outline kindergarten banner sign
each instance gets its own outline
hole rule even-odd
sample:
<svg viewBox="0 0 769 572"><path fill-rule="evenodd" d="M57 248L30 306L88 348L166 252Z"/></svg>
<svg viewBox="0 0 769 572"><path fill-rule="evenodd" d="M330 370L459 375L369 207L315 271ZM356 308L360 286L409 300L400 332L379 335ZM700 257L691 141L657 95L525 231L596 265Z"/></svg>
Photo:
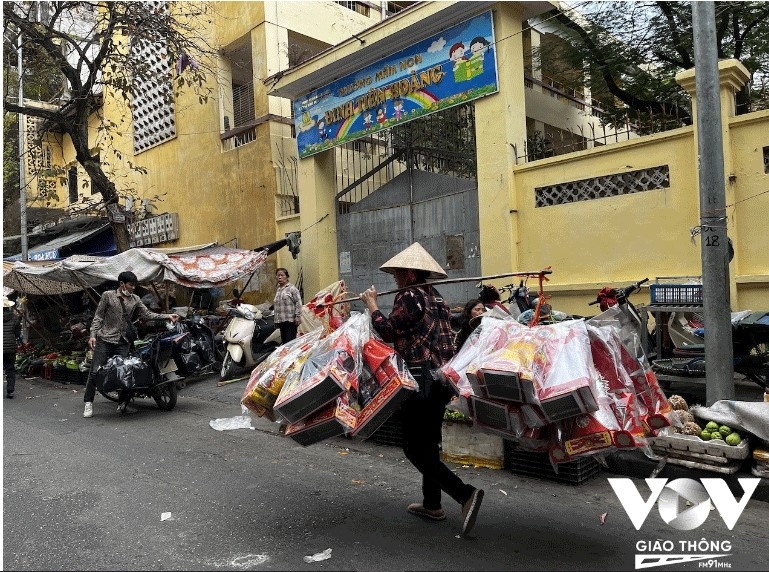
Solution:
<svg viewBox="0 0 769 572"><path fill-rule="evenodd" d="M299 156L303 158L336 146L446 108L498 92L494 36L491 12L487 12L435 35L359 71L312 92L294 102L295 122Z"/></svg>

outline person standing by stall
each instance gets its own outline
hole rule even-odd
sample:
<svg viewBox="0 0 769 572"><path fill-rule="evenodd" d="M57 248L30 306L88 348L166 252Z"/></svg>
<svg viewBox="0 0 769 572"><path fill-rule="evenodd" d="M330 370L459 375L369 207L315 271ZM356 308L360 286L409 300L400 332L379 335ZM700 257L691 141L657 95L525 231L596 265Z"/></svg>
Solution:
<svg viewBox="0 0 769 572"><path fill-rule="evenodd" d="M124 271L119 274L118 279L119 284L117 290L108 290L103 293L95 313L90 332L89 346L93 351L91 367L86 384L84 399L85 404L83 417L89 418L93 416L93 405L96 389L96 375L99 368L106 363L109 358L118 355L126 357L136 336L136 331L132 321L134 314L139 314L135 317L149 320L166 319L176 322L180 317L176 314L160 314L150 311L134 292L138 281L134 272ZM126 412L127 402L122 395L117 410L120 414Z"/></svg>
<svg viewBox="0 0 769 572"><path fill-rule="evenodd" d="M21 324L19 316L14 307L15 302L4 296L3 299L3 369L6 379L6 398L12 399L14 397L15 385L15 366L17 341L21 334Z"/></svg>
<svg viewBox="0 0 769 572"><path fill-rule="evenodd" d="M431 371L440 367L454 355L455 347L450 322L450 309L437 290L424 282L429 279L446 278L446 274L441 267L419 243L415 242L381 266L380 270L393 274L399 289L414 286L397 293L389 318L384 316L377 306L377 291L373 286L359 296L371 313L373 327L385 342L394 343L395 349L403 358L420 386L420 391L413 394L402 405L400 412L404 435L404 454L422 475L423 502L407 506L408 513L435 520L444 520L446 516L441 504L441 492L444 491L460 505L462 517L461 535L467 535L474 525L485 491L465 483L441 461L439 448L445 408L454 393L438 379L433 379Z"/></svg>
<svg viewBox="0 0 769 572"><path fill-rule="evenodd" d="M283 344L296 338L301 318L302 299L298 289L294 285L289 282L289 274L286 268L278 268L276 271L276 277L278 286L274 301L274 322L280 331L281 335L281 340Z"/></svg>

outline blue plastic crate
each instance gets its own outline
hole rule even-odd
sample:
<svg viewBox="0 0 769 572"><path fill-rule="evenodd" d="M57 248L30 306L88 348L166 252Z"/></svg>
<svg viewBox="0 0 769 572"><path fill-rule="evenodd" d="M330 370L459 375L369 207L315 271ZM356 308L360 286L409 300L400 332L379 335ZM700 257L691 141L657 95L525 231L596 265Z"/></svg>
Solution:
<svg viewBox="0 0 769 572"><path fill-rule="evenodd" d="M650 287L650 298L651 304L666 305L670 304L679 305L703 305L703 292L701 284L652 284Z"/></svg>

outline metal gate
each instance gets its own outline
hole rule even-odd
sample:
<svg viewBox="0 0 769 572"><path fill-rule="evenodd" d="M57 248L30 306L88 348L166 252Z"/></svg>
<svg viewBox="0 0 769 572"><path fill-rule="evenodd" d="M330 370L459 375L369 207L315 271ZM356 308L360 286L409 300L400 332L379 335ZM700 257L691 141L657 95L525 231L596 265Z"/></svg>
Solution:
<svg viewBox="0 0 769 572"><path fill-rule="evenodd" d="M480 275L479 225L477 195L474 108L469 104L448 109L337 148L335 165L337 170L337 236L340 278L346 281L349 292L358 293L373 285L380 291L394 289L394 278L378 269L380 265L416 240L441 264L450 278ZM439 290L451 306L459 306L479 294L473 283L442 285ZM394 297L380 298L380 307L388 313Z"/></svg>

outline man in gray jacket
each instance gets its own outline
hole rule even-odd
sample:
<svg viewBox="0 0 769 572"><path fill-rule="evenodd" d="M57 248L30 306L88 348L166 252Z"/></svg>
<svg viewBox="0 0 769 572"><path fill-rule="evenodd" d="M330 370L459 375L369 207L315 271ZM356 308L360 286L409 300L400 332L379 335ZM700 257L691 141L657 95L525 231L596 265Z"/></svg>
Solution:
<svg viewBox="0 0 769 572"><path fill-rule="evenodd" d="M176 314L159 314L151 311L145 306L137 295L133 293L138 281L136 275L129 271L119 273L118 280L119 285L117 289L104 292L99 303L91 326L89 346L93 351L93 356L84 396L85 405L83 417L93 417L93 402L96 390L95 380L97 371L111 357L118 355L126 357L133 341L130 335L132 328L131 323L134 318L155 319L169 319L175 323L180 317ZM122 396L117 411L125 414L128 399Z"/></svg>

